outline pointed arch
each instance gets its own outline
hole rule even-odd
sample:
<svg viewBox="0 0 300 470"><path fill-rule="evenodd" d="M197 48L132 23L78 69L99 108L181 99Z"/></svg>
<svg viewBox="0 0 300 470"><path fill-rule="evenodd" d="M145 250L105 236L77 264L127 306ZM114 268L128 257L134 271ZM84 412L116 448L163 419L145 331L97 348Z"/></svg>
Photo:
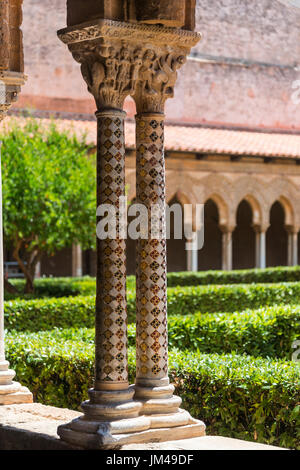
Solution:
<svg viewBox="0 0 300 470"><path fill-rule="evenodd" d="M219 225L221 226L225 226L229 225L229 209L227 204L223 198L218 194L216 193L212 193L211 195L207 196L205 200L205 205L210 199L214 202L217 207L219 215Z"/></svg>

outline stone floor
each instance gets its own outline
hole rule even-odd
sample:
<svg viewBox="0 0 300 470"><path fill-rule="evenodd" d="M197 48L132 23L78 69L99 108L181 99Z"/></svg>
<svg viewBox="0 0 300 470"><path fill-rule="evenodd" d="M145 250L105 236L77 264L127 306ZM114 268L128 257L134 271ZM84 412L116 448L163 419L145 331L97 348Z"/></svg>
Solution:
<svg viewBox="0 0 300 470"><path fill-rule="evenodd" d="M0 450L60 450L77 449L61 442L56 433L58 425L68 422L76 417L81 415L81 413L69 410L46 406L36 403L32 404L0 406ZM158 443L131 445L124 446L122 450L190 450L278 450L281 448L245 441L215 436L206 436L204 437Z"/></svg>

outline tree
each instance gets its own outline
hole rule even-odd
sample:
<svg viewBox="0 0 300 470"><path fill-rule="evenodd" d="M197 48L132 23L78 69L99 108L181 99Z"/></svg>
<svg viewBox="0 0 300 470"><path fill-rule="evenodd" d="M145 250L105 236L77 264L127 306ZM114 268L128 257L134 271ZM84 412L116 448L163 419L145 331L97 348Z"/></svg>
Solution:
<svg viewBox="0 0 300 470"><path fill-rule="evenodd" d="M28 119L23 127L14 123L5 129L1 138L3 142L2 153L3 209L3 222L5 243L13 248L13 255L26 279L25 292L33 292L33 285L36 266L44 254L50 255L77 242L85 249L93 247L95 236L96 190L95 164L88 155L88 148L84 135L80 139L68 131L60 132L53 122L48 126L42 126L37 120Z"/></svg>

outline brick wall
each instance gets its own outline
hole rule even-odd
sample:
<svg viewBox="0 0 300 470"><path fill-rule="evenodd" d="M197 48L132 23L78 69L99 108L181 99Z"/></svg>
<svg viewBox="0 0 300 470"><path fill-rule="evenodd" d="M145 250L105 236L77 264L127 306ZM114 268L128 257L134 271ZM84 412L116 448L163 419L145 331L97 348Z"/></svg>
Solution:
<svg viewBox="0 0 300 470"><path fill-rule="evenodd" d="M203 39L195 49L196 54L218 57L218 64L205 64L196 60L190 61L180 73L175 99L168 102L167 109L169 120L193 122L224 124L237 126L300 129L300 105L294 105L291 99L293 81L300 78L300 73L293 67L300 62L300 36L298 24L300 17L277 0L202 0L197 2L197 29L203 33ZM79 72L79 65L75 63L67 49L57 38L56 30L66 25L66 0L25 0L24 5L24 19L23 26L25 50L25 68L29 78L17 105L18 107L31 106L38 108L61 111L90 113L94 112L94 105ZM251 62L246 66L230 63L231 58ZM229 60L229 65L221 64ZM131 115L134 110L131 105Z"/></svg>

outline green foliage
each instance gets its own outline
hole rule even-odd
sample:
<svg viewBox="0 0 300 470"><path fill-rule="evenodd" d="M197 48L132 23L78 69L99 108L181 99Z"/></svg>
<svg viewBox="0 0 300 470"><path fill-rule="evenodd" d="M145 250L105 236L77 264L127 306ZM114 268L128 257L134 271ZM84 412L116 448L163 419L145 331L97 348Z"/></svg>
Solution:
<svg viewBox="0 0 300 470"><path fill-rule="evenodd" d="M291 359L293 341L300 338L300 306L274 306L257 310L247 310L243 312L206 314L197 313L185 316L169 316L168 321L169 346L184 349L201 351L203 353L230 353L247 354L256 356ZM54 328L65 328L59 333L61 341L70 340L81 340L89 342L94 342L94 317L95 307L94 298L78 297L76 298L50 299L17 303L12 310L9 303L5 308L5 325L9 330L34 332L50 330ZM134 346L136 337L135 324L130 324L128 330L129 345ZM55 336L59 335L56 330Z"/></svg>
<svg viewBox="0 0 300 470"><path fill-rule="evenodd" d="M186 316L171 316L168 320L169 347L175 347L180 349L197 350L203 353L229 353L248 354L256 357L260 356L286 359L290 360L293 351L292 346L293 341L300 338L300 308L296 306L274 306L257 310L247 310L243 312L229 313L217 313L204 315L200 313ZM135 345L135 328L130 324L129 329L129 344Z"/></svg>
<svg viewBox="0 0 300 470"><path fill-rule="evenodd" d="M300 448L299 379L299 363L234 355L209 355L197 353L189 353L172 350L170 354L170 376L176 387L176 391L183 399L183 405L193 416L203 420L208 426L208 433L245 439L293 448ZM94 345L84 341L64 340L60 337L55 337L56 332L28 333L8 334L6 339L7 357L16 371L19 380L25 385L30 386L36 400L45 404L78 409L78 405L87 397L87 390L92 384L94 369ZM135 374L134 350L129 348L129 380L133 383Z"/></svg>
<svg viewBox="0 0 300 470"><path fill-rule="evenodd" d="M266 283L295 282L300 281L300 266L295 267L284 267L248 270L224 271L188 272L168 273L168 287L175 287L237 284ZM35 297L59 297L73 295L91 295L95 293L96 287L96 282L95 278L86 276L81 278L63 277L65 278L45 278L35 280ZM127 276L127 289L130 293L135 291L135 276ZM24 286L24 280L12 280L11 283L18 288L20 297ZM13 296L6 293L8 299L13 298Z"/></svg>
<svg viewBox="0 0 300 470"><path fill-rule="evenodd" d="M236 285L184 287L168 288L168 311L170 315L183 314L189 314L199 311L204 313L221 312L231 312L240 311L246 308L256 309L264 306L268 306L276 304L299 304L300 300L300 283L283 283L279 284L254 284ZM132 312L133 306L131 301L128 307L130 312Z"/></svg>
<svg viewBox="0 0 300 470"><path fill-rule="evenodd" d="M168 315L187 315L199 312L205 313L224 312L237 312L248 308L257 309L263 306L269 306L277 304L300 304L300 283L287 283L283 284L276 284L217 286L184 287L168 289ZM90 327L94 326L95 296L78 296L76 297L50 298L26 300L5 301L5 320L7 329L16 329L20 331L36 331L60 327L64 328L73 327ZM129 291L127 295L128 307L128 323L135 322L135 293Z"/></svg>
<svg viewBox="0 0 300 470"><path fill-rule="evenodd" d="M87 158L87 145L83 136L81 140L65 131L60 133L54 123L44 128L37 120L29 119L23 127L14 124L5 131L0 137L3 142L2 161L3 187L3 211L5 240L7 245L11 244L14 249L14 255L27 279L31 282L34 274L34 266L39 259L42 253L52 254L65 247L70 246L74 243L80 243L83 248L89 248L94 245L96 188L95 181L95 165ZM21 262L26 261L26 265Z"/></svg>
<svg viewBox="0 0 300 470"><path fill-rule="evenodd" d="M33 300L18 300L5 302L4 311L5 324L6 328L10 330L14 329L18 331L33 331L48 330L57 327L65 328L72 327L86 327L90 328L94 326L95 310L95 296L78 296L76 297L57 298Z"/></svg>
<svg viewBox="0 0 300 470"><path fill-rule="evenodd" d="M34 280L34 294L23 294L25 285L25 281L20 279L14 279L9 282L16 288L18 292L16 295L5 292L5 299L9 300L13 300L17 298L21 299L51 297L57 297L55 298L82 295L95 295L96 291L96 284L95 279L88 276L80 278L71 277L41 278Z"/></svg>
<svg viewBox="0 0 300 470"><path fill-rule="evenodd" d="M191 286L217 284L221 285L226 284L272 283L287 282L295 282L300 281L300 266L294 267L280 267L261 269L251 269L228 271L219 271L215 270L199 272L184 272L168 273L168 287L185 286Z"/></svg>

